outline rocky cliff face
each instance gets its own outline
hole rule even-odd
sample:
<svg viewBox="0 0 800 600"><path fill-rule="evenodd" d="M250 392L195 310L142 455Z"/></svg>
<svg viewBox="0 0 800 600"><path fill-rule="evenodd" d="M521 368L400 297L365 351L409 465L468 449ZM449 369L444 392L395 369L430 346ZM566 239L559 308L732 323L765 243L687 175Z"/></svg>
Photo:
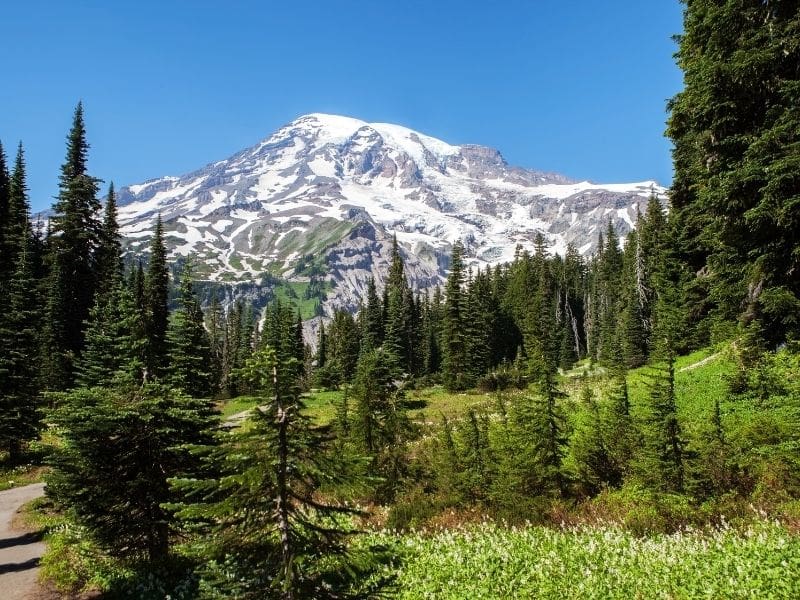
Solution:
<svg viewBox="0 0 800 600"><path fill-rule="evenodd" d="M323 278L327 286L326 312L337 306L356 309L370 275L380 279L387 267L392 237L397 235L413 284L424 288L443 280L452 243L461 238L473 265L494 264L512 259L517 245L530 248L536 233L543 232L553 252L563 252L570 243L583 253L591 252L598 235L610 219L624 238L652 192L663 196L664 190L651 181L608 185L572 181L560 175L509 166L497 150L475 145L454 146L398 125L365 122L335 115L311 114L295 120L252 148L181 177L165 177L121 189L119 195L121 229L131 252L145 250L158 213L164 221L171 258L193 256L201 279L250 289L275 278L297 282Z"/></svg>

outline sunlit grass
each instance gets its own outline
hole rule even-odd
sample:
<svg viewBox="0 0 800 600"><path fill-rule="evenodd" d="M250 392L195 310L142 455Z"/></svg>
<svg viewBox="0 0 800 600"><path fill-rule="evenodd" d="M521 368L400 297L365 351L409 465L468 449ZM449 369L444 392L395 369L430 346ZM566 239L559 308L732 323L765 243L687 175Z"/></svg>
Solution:
<svg viewBox="0 0 800 600"><path fill-rule="evenodd" d="M668 535L655 535L642 538L620 529L605 527L560 530L541 527L506 528L490 523L467 528L405 535L375 534L369 541L394 542L401 548L403 560L396 572L399 598L407 600L425 598L430 599L565 598L610 599L768 598L787 599L800 597L800 538L773 524L758 523L744 530L686 531Z"/></svg>

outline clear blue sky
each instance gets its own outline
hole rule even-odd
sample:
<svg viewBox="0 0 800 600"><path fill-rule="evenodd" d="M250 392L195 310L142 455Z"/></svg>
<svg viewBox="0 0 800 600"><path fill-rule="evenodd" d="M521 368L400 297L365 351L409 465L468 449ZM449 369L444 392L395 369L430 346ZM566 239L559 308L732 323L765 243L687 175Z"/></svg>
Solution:
<svg viewBox="0 0 800 600"><path fill-rule="evenodd" d="M600 182L654 179L669 185L672 175L669 142L663 137L666 101L681 88L681 74L674 64L672 34L680 33L682 7L678 1L564 0L487 1L453 0L407 0L403 2L323 0L261 2L149 1L127 2L26 0L4 3L0 25L0 55L4 56L0 86L0 139L9 154L21 138L27 150L31 199L35 211L47 207L55 193L73 108L81 98L86 110L91 174L121 186L164 175L179 175L248 147L292 119L307 112L332 112L374 121L399 123L454 143L477 143L498 148L510 163Z"/></svg>

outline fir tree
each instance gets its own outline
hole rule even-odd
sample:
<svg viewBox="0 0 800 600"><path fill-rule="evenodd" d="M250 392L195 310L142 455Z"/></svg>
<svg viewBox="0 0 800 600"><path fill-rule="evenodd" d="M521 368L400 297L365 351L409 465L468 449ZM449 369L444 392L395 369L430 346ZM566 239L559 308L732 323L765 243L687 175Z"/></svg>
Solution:
<svg viewBox="0 0 800 600"><path fill-rule="evenodd" d="M675 393L674 372L674 356L666 349L662 357L651 369L649 376L649 398L647 415L643 424L643 432L644 444L637 456L637 467L641 478L650 486L659 490L673 492L681 492L684 488L684 463L685 443L678 417Z"/></svg>
<svg viewBox="0 0 800 600"><path fill-rule="evenodd" d="M168 271L162 221L159 214L150 245L150 255L146 274L144 280L144 305L147 328L147 340L146 365L148 378L157 378L164 375L167 367L168 351L166 338L168 323L169 270Z"/></svg>
<svg viewBox="0 0 800 600"><path fill-rule="evenodd" d="M479 270L474 279L469 278L465 297L463 317L464 321L464 337L466 346L467 368L470 380L474 382L487 373L491 365L492 337L494 326L493 313L487 304L491 302L491 292L486 278Z"/></svg>
<svg viewBox="0 0 800 600"><path fill-rule="evenodd" d="M569 441L569 464L573 472L573 476L581 496L590 496L599 492L604 485L617 486L621 481L621 475L616 468L606 443L600 410L591 388L587 387L583 388L579 410L576 416L576 424Z"/></svg>
<svg viewBox="0 0 800 600"><path fill-rule="evenodd" d="M97 284L97 251L101 237L101 224L97 216L101 207L97 197L99 179L87 175L87 155L89 146L86 139L82 105L80 102L75 111L72 127L67 140L67 157L62 166L57 200L54 206L54 214L50 221L51 277L47 291L48 295L44 344L52 358L45 379L48 389L66 389L72 384L74 360L81 354L84 343L84 328L92 305Z"/></svg>
<svg viewBox="0 0 800 600"><path fill-rule="evenodd" d="M362 353L359 359L355 380L351 390L354 404L354 418L351 425L351 436L359 450L372 458L372 474L383 478L376 492L377 500L391 500L405 471L404 448L412 434L410 421L407 416L404 396L392 374L395 357L380 349Z"/></svg>
<svg viewBox="0 0 800 600"><path fill-rule="evenodd" d="M360 337L358 333L357 324L352 315L346 311L336 310L329 329L329 351L330 361L337 375L337 380L341 383L351 382L354 376L360 351Z"/></svg>
<svg viewBox="0 0 800 600"><path fill-rule="evenodd" d="M192 283L192 263L186 263L182 275L178 298L178 308L171 314L167 334L167 341L169 352L169 379L173 386L194 398L209 397L211 390L210 372L211 350L207 332L204 325L204 316Z"/></svg>
<svg viewBox="0 0 800 600"><path fill-rule="evenodd" d="M112 181L109 186L105 208L100 240L97 250L98 293L113 289L122 276L122 253L117 216L116 198Z"/></svg>
<svg viewBox="0 0 800 600"><path fill-rule="evenodd" d="M61 395L48 418L60 428L63 441L51 458L52 473L48 477L47 494L64 507L68 507L79 523L86 527L93 540L109 555L138 563L161 566L168 557L178 523L165 505L178 499L170 489L168 478L181 476L196 477L202 472L200 462L188 449L194 445L209 445L216 420L209 402L192 400L157 383L117 390L97 388L76 390Z"/></svg>
<svg viewBox="0 0 800 600"><path fill-rule="evenodd" d="M716 312L724 318L760 319L764 322L763 332L773 344L800 330L800 257L797 252L800 139L797 108L800 54L796 42L798 35L797 6L793 3L756 2L748 3L720 3L689 1L684 12L684 33L679 37L678 66L684 71L684 89L671 100L667 134L674 142L675 177L670 194L672 222L679 258L694 277L690 289L711 297L717 311L698 310L694 298L687 299L692 310L690 324L703 328L702 320ZM701 344L707 337L707 333L698 337Z"/></svg>
<svg viewBox="0 0 800 600"><path fill-rule="evenodd" d="M38 398L37 376L38 348L37 339L38 315L35 304L30 301L35 295L35 280L33 276L31 242L27 231L23 230L22 237L26 242L17 254L15 268L7 287L7 310L0 321L0 447L8 451L11 464L19 460L24 445L37 437L39 417L37 410Z"/></svg>
<svg viewBox="0 0 800 600"><path fill-rule="evenodd" d="M217 394L222 391L222 380L223 362L225 338L225 316L216 290L212 290L210 305L206 313L206 328L208 332L210 355L211 356L209 370L214 393Z"/></svg>
<svg viewBox="0 0 800 600"><path fill-rule="evenodd" d="M274 348L268 347L256 351L246 362L240 377L259 395L259 406L249 427L226 437L219 451L212 455L220 474L219 478L202 481L176 480L176 487L202 499L197 503L187 502L180 514L187 521L205 524L206 534L200 547L205 589L219 597L254 598L344 598L369 596L370 590L358 589L359 581L365 579L375 558L367 553L358 554L348 549L347 539L353 532L345 519L358 511L341 503L322 500L317 493L323 485L342 485L343 474L351 472L341 464L342 455L329 453L332 441L326 429L314 426L303 412L303 402L297 387L295 358L280 361Z"/></svg>
<svg viewBox="0 0 800 600"><path fill-rule="evenodd" d="M382 308L380 300L378 296L374 278L370 278L368 282L367 293L367 301L364 310L362 340L361 345L364 350L373 350L378 348L383 342L383 323Z"/></svg>
<svg viewBox="0 0 800 600"><path fill-rule="evenodd" d="M628 236L623 259L622 290L620 301L622 307L620 320L617 325L617 335L623 359L627 368L636 368L643 365L646 361L648 356L648 324L646 298L646 291L642 289L642 248L636 231L632 231Z"/></svg>
<svg viewBox="0 0 800 600"><path fill-rule="evenodd" d="M637 450L642 444L631 415L626 372L623 368L612 374L613 382L608 394L605 410L602 415L602 427L605 443L612 466L608 480L610 486L618 486L631 471L631 463Z"/></svg>
<svg viewBox="0 0 800 600"><path fill-rule="evenodd" d="M98 280L98 290L87 320L85 335L85 347L76 364L76 383L84 387L101 386L110 386L130 358L120 347L132 336L136 336L136 332L125 328L130 323L121 312L122 308L119 304L123 301L121 247L117 222L113 185L110 185L99 246L97 250Z"/></svg>
<svg viewBox="0 0 800 600"><path fill-rule="evenodd" d="M445 290L446 296L442 326L443 350L442 370L445 384L448 389L453 390L465 389L471 384L467 371L466 341L464 337L463 294L462 287L464 280L463 245L457 240L452 251L450 269Z"/></svg>
<svg viewBox="0 0 800 600"><path fill-rule="evenodd" d="M7 246L7 234L9 218L9 195L10 177L5 152L0 141L0 292L4 291L11 278L11 274L13 270L13 264L11 260L12 253Z"/></svg>

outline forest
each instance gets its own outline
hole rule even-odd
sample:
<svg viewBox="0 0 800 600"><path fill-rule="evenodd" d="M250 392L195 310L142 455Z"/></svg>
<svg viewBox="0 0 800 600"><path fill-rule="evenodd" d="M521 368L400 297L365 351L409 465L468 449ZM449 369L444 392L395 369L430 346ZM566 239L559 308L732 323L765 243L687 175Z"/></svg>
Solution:
<svg viewBox="0 0 800 600"><path fill-rule="evenodd" d="M677 57L686 88L670 101L667 134L673 143L674 179L668 198L652 197L623 244L610 221L589 257L569 246L563 256L551 252L542 234L508 264L472 270L460 241L454 243L446 283L429 291L410 288L397 240L383 282L372 281L357 313L338 311L321 325L315 344L306 343L298 306L277 298L262 311L215 293L203 307L190 260L170 266L159 216L146 255L126 253L119 231L114 188L88 172L89 143L80 102L74 113L55 202L47 221L31 219L23 144L12 159L0 145L0 449L7 473L44 472L46 494L28 517L48 533L44 571L63 591L98 590L107 597L172 598L556 597L568 590L587 597L797 597L800 569L800 131L797 109L800 104L800 20L793 4L688 2Z"/></svg>

